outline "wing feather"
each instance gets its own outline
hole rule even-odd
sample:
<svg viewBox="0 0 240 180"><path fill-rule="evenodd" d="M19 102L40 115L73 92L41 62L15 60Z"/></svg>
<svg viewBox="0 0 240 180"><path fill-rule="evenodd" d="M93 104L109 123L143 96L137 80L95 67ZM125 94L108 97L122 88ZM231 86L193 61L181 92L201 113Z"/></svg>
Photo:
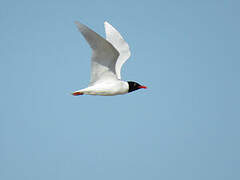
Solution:
<svg viewBox="0 0 240 180"><path fill-rule="evenodd" d="M116 72L115 68L117 60L119 56L119 53L111 43L110 43L95 32L86 26L78 22L75 22L79 30L89 44L92 49L91 68L91 72L90 85L94 84L94 83L103 79L105 80L108 78L117 78L116 76Z"/></svg>
<svg viewBox="0 0 240 180"><path fill-rule="evenodd" d="M130 56L131 54L129 46L126 41L125 41L121 35L112 25L105 21L104 23L105 27L106 37L107 41L109 41L117 50L120 54L116 63L115 68L118 79L121 79L121 70L122 66L127 60Z"/></svg>

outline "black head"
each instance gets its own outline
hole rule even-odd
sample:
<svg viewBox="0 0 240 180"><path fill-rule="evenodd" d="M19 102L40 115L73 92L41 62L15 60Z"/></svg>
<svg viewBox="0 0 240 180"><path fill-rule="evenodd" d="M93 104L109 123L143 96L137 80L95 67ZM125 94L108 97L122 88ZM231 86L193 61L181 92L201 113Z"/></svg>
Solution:
<svg viewBox="0 0 240 180"><path fill-rule="evenodd" d="M128 93L129 92L131 92L142 88L146 89L148 87L139 84L135 82L131 81L128 81L129 87Z"/></svg>

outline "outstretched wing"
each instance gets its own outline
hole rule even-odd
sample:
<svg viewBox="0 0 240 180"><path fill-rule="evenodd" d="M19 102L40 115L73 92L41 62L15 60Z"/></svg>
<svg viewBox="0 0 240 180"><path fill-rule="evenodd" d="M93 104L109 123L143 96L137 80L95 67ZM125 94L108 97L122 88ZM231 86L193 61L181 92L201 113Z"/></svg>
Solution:
<svg viewBox="0 0 240 180"><path fill-rule="evenodd" d="M112 25L105 21L104 23L105 27L106 37L107 41L109 41L117 50L120 54L117 61L116 66L115 65L116 72L118 79L121 79L121 68L122 66L130 56L131 55L130 51L129 46L126 42L121 35Z"/></svg>
<svg viewBox="0 0 240 180"><path fill-rule="evenodd" d="M108 79L112 79L112 78L116 79L116 73L115 68L117 60L119 56L119 52L113 47L111 43L110 43L95 32L86 26L78 22L75 22L79 30L89 44L92 49L91 70L91 74L90 85L94 84L95 82Z"/></svg>

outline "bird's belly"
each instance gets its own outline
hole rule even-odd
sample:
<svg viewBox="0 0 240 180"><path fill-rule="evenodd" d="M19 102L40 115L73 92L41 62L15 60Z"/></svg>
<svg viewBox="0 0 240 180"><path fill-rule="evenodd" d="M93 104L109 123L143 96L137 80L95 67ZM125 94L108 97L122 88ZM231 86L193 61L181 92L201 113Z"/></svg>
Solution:
<svg viewBox="0 0 240 180"><path fill-rule="evenodd" d="M109 96L111 96L123 94L128 93L120 90L105 89L98 89L100 90L95 90L87 91L83 94L94 95Z"/></svg>
<svg viewBox="0 0 240 180"><path fill-rule="evenodd" d="M111 96L123 94L126 94L128 91L125 87L118 84L106 84L102 85L98 85L90 87L88 87L84 93L84 94L93 95L107 96Z"/></svg>

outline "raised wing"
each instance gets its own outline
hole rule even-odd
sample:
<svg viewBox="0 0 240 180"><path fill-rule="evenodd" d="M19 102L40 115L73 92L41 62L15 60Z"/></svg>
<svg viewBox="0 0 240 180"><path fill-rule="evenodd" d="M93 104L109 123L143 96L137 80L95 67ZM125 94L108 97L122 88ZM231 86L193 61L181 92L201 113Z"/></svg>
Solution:
<svg viewBox="0 0 240 180"><path fill-rule="evenodd" d="M105 27L106 37L107 41L109 41L117 50L120 54L117 61L116 66L115 65L116 72L118 79L121 79L121 68L122 66L130 56L131 55L129 46L126 42L121 35L112 25L105 21L104 23Z"/></svg>
<svg viewBox="0 0 240 180"><path fill-rule="evenodd" d="M114 78L115 79L117 78L115 69L116 63L117 60L119 56L119 52L113 47L111 43L110 43L95 32L86 26L78 22L75 22L79 30L89 44L92 49L91 70L91 74L90 85L91 85L98 81Z"/></svg>

